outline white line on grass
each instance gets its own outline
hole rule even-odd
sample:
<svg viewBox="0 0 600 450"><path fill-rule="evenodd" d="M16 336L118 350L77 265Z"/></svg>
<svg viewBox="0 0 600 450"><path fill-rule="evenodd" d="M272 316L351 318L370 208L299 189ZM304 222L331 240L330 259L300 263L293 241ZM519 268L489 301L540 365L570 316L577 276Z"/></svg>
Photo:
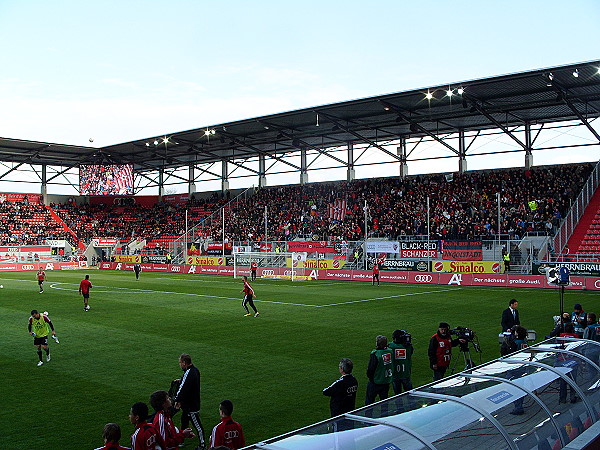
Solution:
<svg viewBox="0 0 600 450"><path fill-rule="evenodd" d="M454 289L443 289L432 291L421 292L415 293L409 293L390 296L380 297L368 299L356 300L344 302L328 304L324 305L320 305L317 307L325 307L342 305L361 302L365 302L385 299L419 295L436 293L441 292L457 290L461 288L456 288Z"/></svg>
<svg viewBox="0 0 600 450"><path fill-rule="evenodd" d="M461 288L457 288L453 289L446 289L416 293L410 293L381 297L343 302L322 305L306 304L267 300L260 300L256 299L257 302L277 304L296 306L313 307L318 308L343 305L347 304L372 301L385 299L396 298L426 294L456 290ZM192 293L187 293L167 291L162 291L146 289L119 287L111 287L110 290L102 290L97 288L102 286L98 286L94 288L94 292L114 292L114 290L121 290L139 292L180 295L198 297L233 300L240 301L240 298L236 298ZM50 284L50 288L67 291L78 291L78 289L72 288L65 288L56 286L62 284L73 285L69 283L58 282Z"/></svg>

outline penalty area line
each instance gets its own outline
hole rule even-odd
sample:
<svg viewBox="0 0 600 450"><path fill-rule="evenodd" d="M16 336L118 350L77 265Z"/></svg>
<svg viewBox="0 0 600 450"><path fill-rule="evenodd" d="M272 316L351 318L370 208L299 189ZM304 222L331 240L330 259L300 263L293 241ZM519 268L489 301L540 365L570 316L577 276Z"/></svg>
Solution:
<svg viewBox="0 0 600 450"><path fill-rule="evenodd" d="M428 291L415 293L409 293L389 296L373 298L368 299L356 300L344 302L320 305L316 307L326 307L343 305L362 302L366 302L385 299L405 297L412 296L428 294L432 294L440 292L459 290L461 288L457 288L453 289L444 289L432 291Z"/></svg>

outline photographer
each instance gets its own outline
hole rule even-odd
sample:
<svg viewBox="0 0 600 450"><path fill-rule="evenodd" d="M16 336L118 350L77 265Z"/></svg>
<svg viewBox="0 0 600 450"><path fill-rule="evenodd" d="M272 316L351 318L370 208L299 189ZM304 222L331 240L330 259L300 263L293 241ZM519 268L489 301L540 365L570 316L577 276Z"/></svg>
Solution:
<svg viewBox="0 0 600 450"><path fill-rule="evenodd" d="M449 323L441 322L438 329L437 333L432 336L429 343L428 354L431 368L433 371L433 382L442 379L451 361L451 348L467 342L465 339L451 339L449 332Z"/></svg>
<svg viewBox="0 0 600 450"><path fill-rule="evenodd" d="M587 313L583 309L581 304L574 304L574 310L571 314L571 320L574 326L574 332L579 336L577 337L582 338L584 331L587 326Z"/></svg>
<svg viewBox="0 0 600 450"><path fill-rule="evenodd" d="M405 331L397 329L392 333L393 342L388 344L388 348L392 350L393 362L393 378L392 383L394 394L400 394L403 390L406 391L413 389L411 378L412 360L412 356L414 349L411 343L411 335Z"/></svg>

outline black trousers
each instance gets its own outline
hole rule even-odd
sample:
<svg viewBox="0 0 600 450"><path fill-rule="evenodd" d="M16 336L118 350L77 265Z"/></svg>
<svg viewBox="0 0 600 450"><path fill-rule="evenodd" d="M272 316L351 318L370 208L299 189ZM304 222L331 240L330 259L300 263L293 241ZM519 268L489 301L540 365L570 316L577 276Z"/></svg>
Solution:
<svg viewBox="0 0 600 450"><path fill-rule="evenodd" d="M194 428L195 428L197 437L198 437L200 446L204 445L205 442L204 437L204 431L201 423L199 411L193 412L182 410L181 425L182 429L190 427L190 421Z"/></svg>
<svg viewBox="0 0 600 450"><path fill-rule="evenodd" d="M253 309L256 314L257 310L254 304L253 300L253 296L250 294L244 297L242 304L242 305L248 314L249 313L248 304Z"/></svg>

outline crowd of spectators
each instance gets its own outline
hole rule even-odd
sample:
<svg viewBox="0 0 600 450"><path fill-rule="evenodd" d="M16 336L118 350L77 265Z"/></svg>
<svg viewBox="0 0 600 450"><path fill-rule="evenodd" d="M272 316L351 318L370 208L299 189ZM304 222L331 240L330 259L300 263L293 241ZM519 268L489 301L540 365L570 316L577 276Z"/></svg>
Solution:
<svg viewBox="0 0 600 450"><path fill-rule="evenodd" d="M13 246L22 245L39 245L44 244L46 239L68 239L73 237L68 232L63 229L63 226L54 220L50 212L42 205L35 203L31 203L27 201L15 202L4 201L0 203L0 245L9 245Z"/></svg>
<svg viewBox="0 0 600 450"><path fill-rule="evenodd" d="M186 231L186 210L189 226L199 225L195 233L217 241L223 240L223 226L219 209L225 205L225 240L230 241L283 241L305 238L321 240L333 239L362 240L366 229L368 236L394 239L427 234L427 199L429 199L429 231L431 239L491 239L498 233L498 193L500 197L501 234L517 240L530 231L553 235L592 170L591 163L543 167L469 172L448 177L444 175L423 175L404 178L393 177L261 188L252 195L228 203L228 196L215 193L208 199L197 198L181 204L160 202L152 206L143 206L134 202L126 205L78 204L74 200L50 206L79 239L88 242L92 237L156 240L166 236L180 236ZM12 245L41 244L46 239L73 239L43 205L24 202L3 202L0 206L0 243ZM329 211L336 200L342 200L343 210L336 218ZM268 221L265 237L265 213Z"/></svg>
<svg viewBox="0 0 600 450"><path fill-rule="evenodd" d="M511 239L519 239L529 232L553 234L591 172L590 163L539 168L484 171L454 174L451 180L444 175L430 175L401 178L383 178L267 188L261 189L252 198L239 200L228 212L225 227L227 239L235 241L264 240L264 215L266 206L269 240L289 240L301 237L323 240L329 238L359 240L365 237L365 214L368 236L396 239L408 236L427 234L427 198L429 198L429 232L433 239L492 239L498 231L498 192L500 196L501 233L509 235ZM344 200L346 205L342 221L330 216L330 208L337 198ZM211 235L219 240L222 233L219 222L211 227Z"/></svg>

